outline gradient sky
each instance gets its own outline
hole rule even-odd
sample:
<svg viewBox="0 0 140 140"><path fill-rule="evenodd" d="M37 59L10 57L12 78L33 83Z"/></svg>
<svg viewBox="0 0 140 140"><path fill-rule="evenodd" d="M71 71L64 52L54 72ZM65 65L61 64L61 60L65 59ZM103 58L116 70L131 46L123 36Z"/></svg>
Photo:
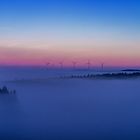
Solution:
<svg viewBox="0 0 140 140"><path fill-rule="evenodd" d="M0 3L0 64L5 65L44 65L45 62L50 62L55 64L61 62L59 61L64 61L65 65L71 65L71 61L77 61L79 66L85 64L89 59L93 65L97 65L102 62L109 66L140 66L140 0L1 0Z"/></svg>

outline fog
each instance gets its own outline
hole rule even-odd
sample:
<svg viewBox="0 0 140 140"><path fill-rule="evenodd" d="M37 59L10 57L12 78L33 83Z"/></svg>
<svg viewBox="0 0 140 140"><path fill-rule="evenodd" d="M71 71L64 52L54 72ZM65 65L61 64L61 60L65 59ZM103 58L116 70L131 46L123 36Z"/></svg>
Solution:
<svg viewBox="0 0 140 140"><path fill-rule="evenodd" d="M78 74L82 74L89 73L89 71L85 71L61 70L52 70L54 71L43 69L19 69L15 68L13 69L0 69L1 86L6 85L10 89L16 89L17 93L14 95L0 95L0 139L4 140L7 139L22 139L44 140L48 139L57 140L61 139L68 140L78 139L83 140L91 139L100 140L109 140L140 139L140 108L140 85L139 87L140 79L118 80L106 80L102 79L98 80L90 79L67 79L55 78L64 75L69 75L74 73ZM90 73L96 73L98 72L90 70Z"/></svg>

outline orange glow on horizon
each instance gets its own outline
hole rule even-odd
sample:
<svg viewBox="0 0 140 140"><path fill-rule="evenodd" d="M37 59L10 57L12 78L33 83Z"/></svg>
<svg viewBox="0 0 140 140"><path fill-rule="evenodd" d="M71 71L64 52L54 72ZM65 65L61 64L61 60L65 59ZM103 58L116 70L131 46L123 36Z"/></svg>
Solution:
<svg viewBox="0 0 140 140"><path fill-rule="evenodd" d="M17 40L6 40L0 41L0 64L3 65L45 65L45 63L49 61L50 62L55 66L59 66L59 63L63 61L64 65L67 66L72 66L72 62L75 61L77 62L77 66L86 66L87 61L90 60L93 66L97 66L101 64L100 63L104 62L106 65L111 66L139 66L140 55L139 54L140 51L139 46L140 44L138 40L137 41L127 40L109 40L102 39L96 40L92 39L75 40L71 39L73 40L56 40L56 42L52 40L48 41L40 40L32 41L34 40L21 40L23 41Z"/></svg>

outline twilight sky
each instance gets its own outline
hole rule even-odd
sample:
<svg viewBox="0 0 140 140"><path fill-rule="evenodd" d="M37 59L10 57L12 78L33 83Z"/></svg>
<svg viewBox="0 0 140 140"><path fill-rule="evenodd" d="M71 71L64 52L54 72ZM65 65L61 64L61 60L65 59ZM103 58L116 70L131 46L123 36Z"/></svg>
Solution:
<svg viewBox="0 0 140 140"><path fill-rule="evenodd" d="M55 64L55 65L61 61L64 61L65 65L71 65L71 61L77 61L79 66L85 65L89 59L93 65L97 65L102 62L109 66L140 66L140 0L1 0L0 3L0 64L5 65L44 65L45 62L50 62Z"/></svg>

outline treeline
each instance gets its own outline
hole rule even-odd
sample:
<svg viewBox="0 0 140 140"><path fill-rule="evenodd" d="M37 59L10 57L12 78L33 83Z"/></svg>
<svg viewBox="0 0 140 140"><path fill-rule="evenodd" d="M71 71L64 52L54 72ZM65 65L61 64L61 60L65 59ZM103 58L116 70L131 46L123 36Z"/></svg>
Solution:
<svg viewBox="0 0 140 140"><path fill-rule="evenodd" d="M0 94L15 94L16 92L16 90L9 90L6 86L2 86L4 87L0 88Z"/></svg>
<svg viewBox="0 0 140 140"><path fill-rule="evenodd" d="M139 78L140 76L140 72L135 72L131 73L113 73L99 74L93 74L81 75L77 75L65 76L61 78L86 78L101 79L122 79L135 78Z"/></svg>

